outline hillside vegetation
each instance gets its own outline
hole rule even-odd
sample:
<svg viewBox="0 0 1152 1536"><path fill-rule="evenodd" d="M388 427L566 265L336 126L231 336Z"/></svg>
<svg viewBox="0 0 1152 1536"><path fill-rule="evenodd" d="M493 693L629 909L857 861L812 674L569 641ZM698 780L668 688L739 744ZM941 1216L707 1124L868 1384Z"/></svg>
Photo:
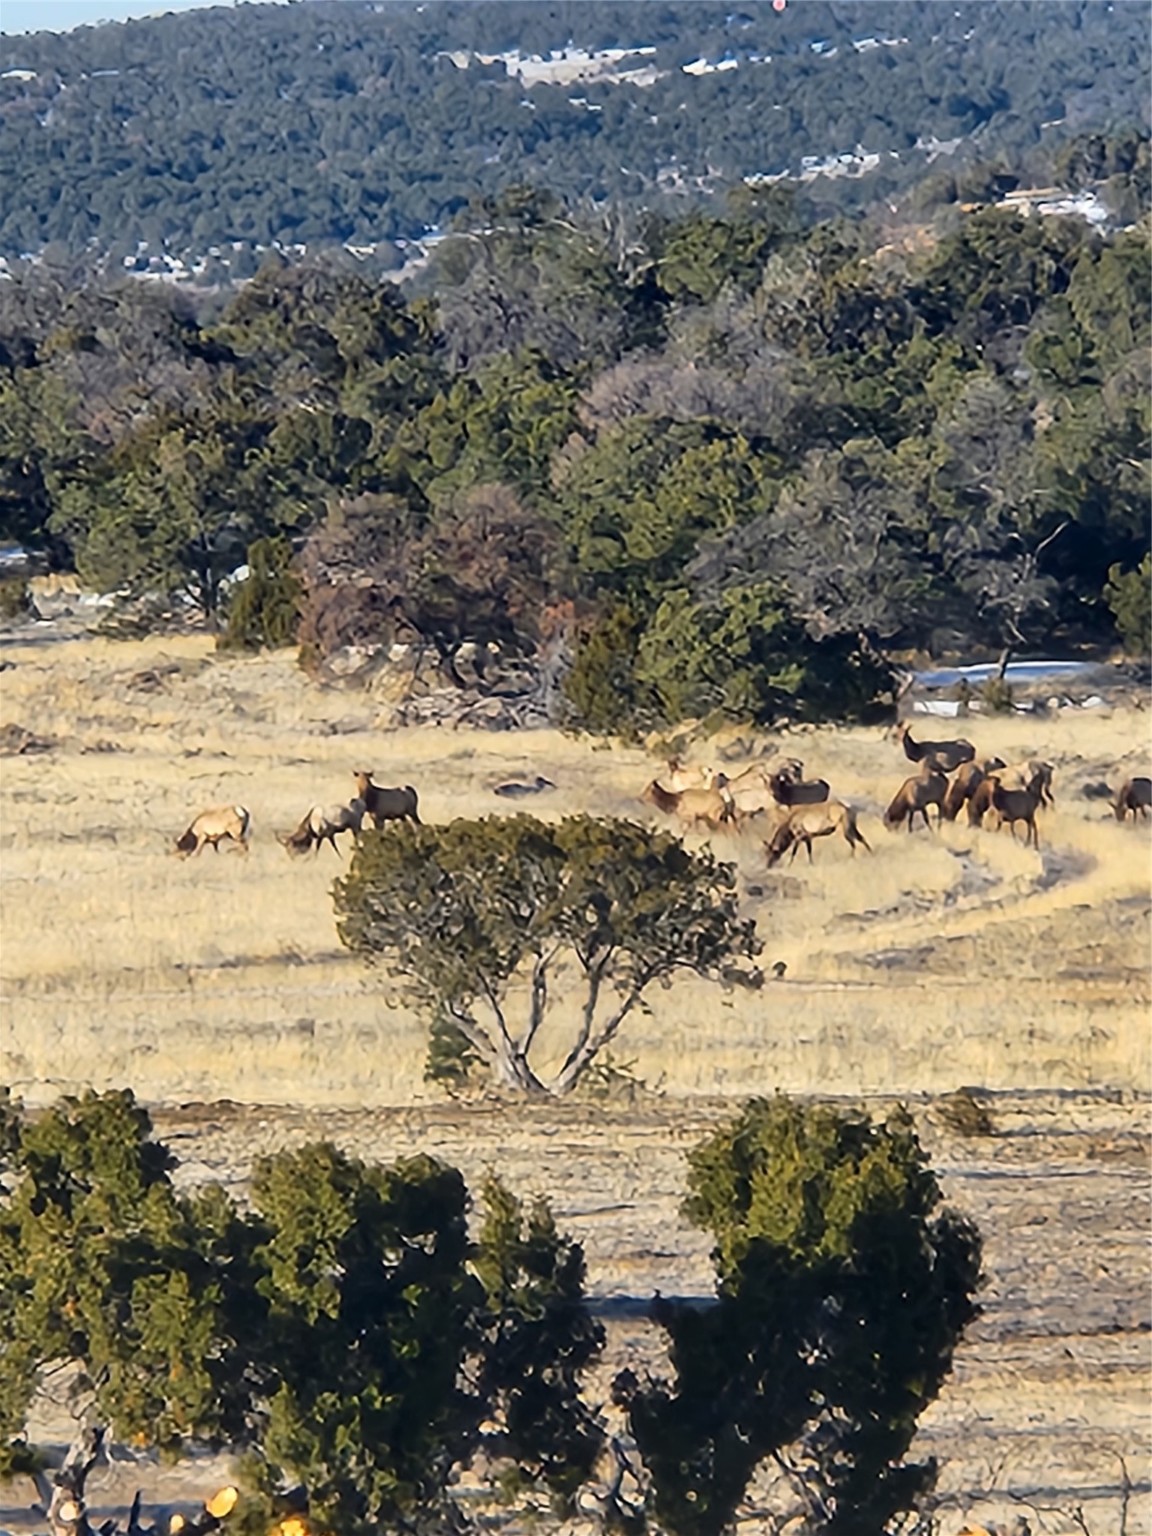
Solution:
<svg viewBox="0 0 1152 1536"><path fill-rule="evenodd" d="M92 246L133 261L141 243L206 259L210 274L246 273L255 243L365 244L419 237L471 203L523 183L550 187L566 201L666 210L753 178L798 173L833 156L867 155L865 179L813 182L816 204L886 200L922 176L937 140L976 159L1072 180L1084 168L1062 157L1065 144L1081 136L1147 127L1150 48L1145 7L1135 4L893 0L738 7L682 1L662 6L614 1L414 5L344 0L288 6L245 5L5 40L0 92L0 254L18 256L56 242L73 252ZM1105 174L1131 174L1126 155Z"/></svg>
<svg viewBox="0 0 1152 1536"><path fill-rule="evenodd" d="M38 267L0 286L0 533L39 547L99 590L191 601L232 645L300 643L310 665L350 647L415 643L454 685L493 686L487 664L532 675L548 719L620 731L710 714L741 719L864 717L891 704L892 655L904 649L1126 648L1137 656L1148 646L1149 288L1146 223L1106 236L1082 223L989 209L901 232L832 222L804 230L781 189L736 196L724 214L650 220L626 248L543 193L512 192L440 246L422 292L401 290L334 263L272 261L240 292L213 304L129 280L72 287ZM253 574L231 599L228 574L247 560Z"/></svg>

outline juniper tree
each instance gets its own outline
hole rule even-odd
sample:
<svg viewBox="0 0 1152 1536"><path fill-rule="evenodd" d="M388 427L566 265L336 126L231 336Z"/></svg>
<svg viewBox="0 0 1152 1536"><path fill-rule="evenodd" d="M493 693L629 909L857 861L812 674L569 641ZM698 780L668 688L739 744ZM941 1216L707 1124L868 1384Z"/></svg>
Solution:
<svg viewBox="0 0 1152 1536"><path fill-rule="evenodd" d="M686 1217L713 1235L718 1298L711 1309L658 1301L654 1318L668 1334L675 1382L622 1382L633 1434L652 1476L652 1513L672 1536L716 1536L732 1528L738 1507L758 1467L774 1471L787 1515L800 1515L810 1536L882 1536L933 1487L936 1464L905 1462L921 1413L933 1401L949 1371L957 1341L978 1310L972 1299L980 1280L980 1235L968 1220L941 1204L941 1191L906 1114L898 1112L880 1126L850 1111L777 1099L755 1101L691 1152Z"/></svg>
<svg viewBox="0 0 1152 1536"><path fill-rule="evenodd" d="M759 953L754 922L739 917L734 867L717 861L711 851L689 852L674 836L626 821L574 816L554 824L523 816L455 821L446 826L404 826L361 837L348 875L334 886L339 936L351 950L390 969L430 1025L447 1017L454 1022L499 1084L535 1093L566 1094L644 1000L646 992L683 970L716 979L730 963ZM558 973L563 975L568 995L579 988L580 1006L562 1065L546 1083L531 1061L532 1050L548 1012Z"/></svg>

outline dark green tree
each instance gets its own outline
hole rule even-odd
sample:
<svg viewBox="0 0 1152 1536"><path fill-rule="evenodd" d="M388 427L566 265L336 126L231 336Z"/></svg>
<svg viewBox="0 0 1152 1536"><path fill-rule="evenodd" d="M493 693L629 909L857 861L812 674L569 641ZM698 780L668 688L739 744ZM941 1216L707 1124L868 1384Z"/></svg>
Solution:
<svg viewBox="0 0 1152 1536"><path fill-rule="evenodd" d="M1124 572L1118 564L1111 567L1104 595L1115 621L1116 629L1128 654L1146 659L1152 651L1152 555L1147 555L1135 570Z"/></svg>
<svg viewBox="0 0 1152 1536"><path fill-rule="evenodd" d="M151 1139L149 1117L128 1092L67 1098L39 1117L8 1116L0 1149L4 1193L0 1198L0 1445L23 1430L29 1396L51 1363L77 1362L74 1406L81 1425L109 1424L117 1436L175 1451L192 1438L211 1440L243 1434L245 1355L231 1335L214 1250L227 1220L226 1206L212 1195L190 1199L178 1195L169 1177L174 1161L166 1148Z"/></svg>
<svg viewBox="0 0 1152 1536"><path fill-rule="evenodd" d="M225 631L220 638L221 648L254 650L287 646L295 641L300 618L302 585L293 568L294 553L289 538L257 540L248 550L248 575L229 600Z"/></svg>
<svg viewBox="0 0 1152 1536"><path fill-rule="evenodd" d="M898 1111L882 1126L847 1111L781 1099L755 1102L693 1150L685 1216L713 1235L718 1297L712 1308L660 1301L654 1315L669 1336L674 1383L619 1382L637 1443L653 1478L653 1514L675 1536L717 1536L733 1527L738 1506L758 1468L767 1478L773 1510L783 1519L798 1516L815 1536L881 1536L934 1485L935 1464L904 1461L920 1417L950 1372L955 1346L977 1310L972 1298L980 1282L980 1239L972 1223L947 1207L907 1115Z"/></svg>
<svg viewBox="0 0 1152 1536"><path fill-rule="evenodd" d="M23 1439L33 1392L49 1371L75 1366L73 1397L85 1462L51 1497L83 1500L83 1480L102 1438L115 1438L176 1453L198 1442L240 1450L264 1529L287 1488L302 1487L313 1516L338 1536L363 1536L391 1523L455 1528L449 1490L456 1471L480 1451L566 1504L592 1468L603 1441L599 1424L580 1399L581 1377L602 1348L603 1333L585 1306L583 1250L559 1232L543 1200L527 1213L496 1179L485 1184L479 1240L468 1238L468 1192L459 1172L427 1156L409 1157L389 1167L368 1166L323 1143L261 1159L253 1173L251 1211L241 1214L217 1184L183 1198L171 1186L175 1158L152 1135L148 1116L126 1092L67 1099L36 1117L0 1094L0 1473L34 1469L36 1451Z"/></svg>
<svg viewBox="0 0 1152 1536"><path fill-rule="evenodd" d="M734 867L717 861L708 849L690 854L676 838L634 823L577 816L553 825L522 816L399 828L360 839L348 874L333 888L339 935L348 948L396 974L428 1021L451 1018L501 1085L532 1093L568 1093L650 990L682 969L715 979L726 964L758 953L755 924L739 917ZM560 976L567 994L582 998L566 1057L550 1081L544 1082L529 1059Z"/></svg>

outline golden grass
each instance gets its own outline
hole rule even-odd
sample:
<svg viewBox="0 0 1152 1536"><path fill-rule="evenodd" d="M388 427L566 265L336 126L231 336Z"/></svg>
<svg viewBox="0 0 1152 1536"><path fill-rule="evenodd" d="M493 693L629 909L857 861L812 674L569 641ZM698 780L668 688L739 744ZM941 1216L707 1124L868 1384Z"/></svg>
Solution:
<svg viewBox="0 0 1152 1536"><path fill-rule="evenodd" d="M372 693L318 689L299 673L289 652L261 658L217 657L201 637L134 642L77 641L7 645L0 724L13 721L60 739L57 751L0 763L0 1074L35 1099L69 1086L131 1083L148 1100L229 1097L269 1102L399 1104L422 1095L423 1029L386 981L340 952L331 912L330 882L344 865L327 850L294 863L275 840L312 806L349 797L355 768L420 789L422 815L431 821L509 811L490 791L502 777L543 772L560 787L526 807L547 817L574 811L653 817L635 798L659 764L640 749L595 745L548 731L509 735L438 729L388 730ZM732 994L686 979L622 1031L618 1052L644 1080L680 1094L791 1090L912 1093L978 1083L993 1087L1148 1086L1147 902L1150 868L1147 829L1118 826L1101 803L1080 797L1082 782L1148 770L1148 716L1133 710L965 721L981 755L1042 756L1056 763L1057 808L1042 817L1040 852L962 824L931 834L886 832L878 815L911 767L880 729L797 731L780 744L855 806L875 853L853 857L839 840L768 872L756 833L716 836L716 851L738 862L747 910L758 919L767 961L784 960L786 979ZM171 858L171 841L202 807L243 802L254 814L253 852ZM540 1041L543 1059L563 1050L563 1019Z"/></svg>

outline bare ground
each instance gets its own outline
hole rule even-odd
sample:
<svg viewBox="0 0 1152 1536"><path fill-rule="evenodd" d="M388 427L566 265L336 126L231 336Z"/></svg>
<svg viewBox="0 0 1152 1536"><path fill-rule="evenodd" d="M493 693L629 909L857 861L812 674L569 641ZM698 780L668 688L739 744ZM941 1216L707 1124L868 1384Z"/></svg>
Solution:
<svg viewBox="0 0 1152 1536"><path fill-rule="evenodd" d="M470 1178L495 1166L519 1192L544 1192L587 1249L591 1287L610 1329L611 1363L659 1363L659 1341L641 1315L651 1294L706 1294L711 1280L705 1242L677 1218L686 1149L746 1095L782 1089L912 1105L950 1198L978 1219L987 1243L985 1310L921 1436L942 1464L943 1530L1026 1511L1035 1531L1151 1532L1148 1343L1149 840L1144 828L1120 827L1081 786L1149 770L1149 715L1136 709L966 721L980 753L1055 762L1057 807L1042 819L1040 852L964 825L910 835L884 832L877 815L910 768L880 731L821 730L790 735L783 744L858 808L872 858L820 842L815 861L767 872L756 836L716 841L738 863L746 906L787 975L757 993L678 985L620 1037L621 1074L598 1101L537 1106L446 1102L423 1082L421 1027L383 979L341 953L330 914L331 853L293 864L274 840L313 804L346 797L356 767L420 789L422 814L432 821L506 810L490 791L501 778L544 773L559 789L528 803L533 812L650 815L634 798L658 765L640 750L602 749L546 731L517 736L383 729L384 704L370 694L316 691L285 656L220 660L200 638L125 644L52 640L38 630L4 644L0 720L56 740L53 750L0 760L0 1075L34 1104L83 1086L131 1086L151 1104L190 1181L217 1177L241 1189L253 1154L320 1135L374 1159L421 1148L456 1162ZM240 800L252 809L256 831L252 854L168 858L172 839L202 806ZM997 1135L959 1138L940 1119L938 1096L966 1084L987 1090ZM204 1486L207 1467L176 1474L133 1464L106 1472L109 1504L140 1483L167 1499ZM25 1490L0 1491L0 1523L15 1526ZM544 1048L560 1051L562 1021Z"/></svg>

